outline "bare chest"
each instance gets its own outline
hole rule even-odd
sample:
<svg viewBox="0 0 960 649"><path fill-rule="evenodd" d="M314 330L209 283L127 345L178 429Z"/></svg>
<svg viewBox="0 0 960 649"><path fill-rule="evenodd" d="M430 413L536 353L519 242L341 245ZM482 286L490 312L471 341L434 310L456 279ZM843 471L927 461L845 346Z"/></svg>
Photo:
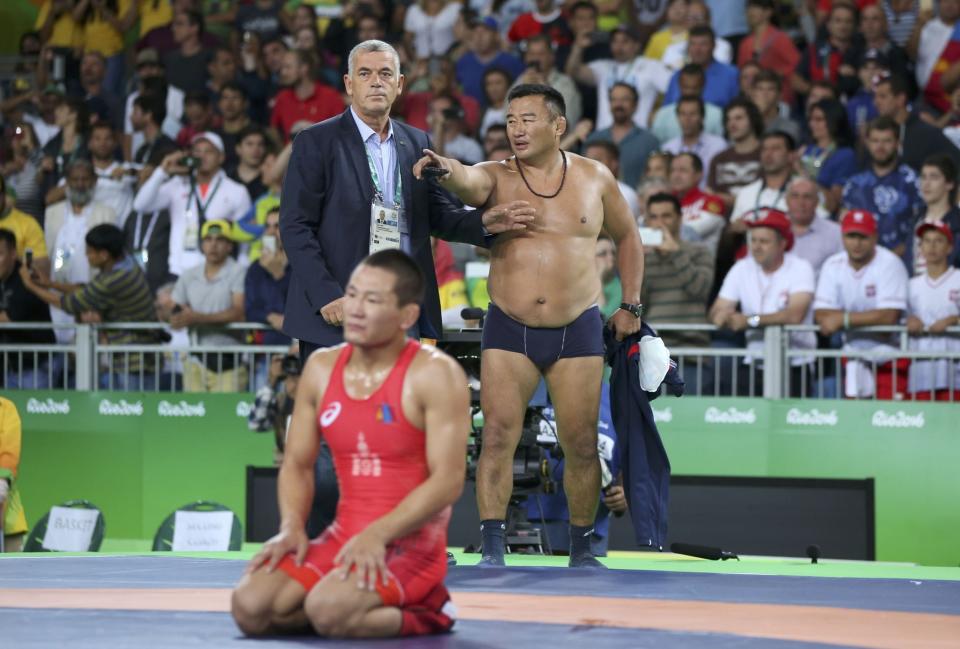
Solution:
<svg viewBox="0 0 960 649"><path fill-rule="evenodd" d="M517 171L508 170L503 172L497 183L493 204L500 204L520 200L527 201L536 211L535 221L528 227L528 234L553 234L571 237L596 238L603 225L603 206L599 183L576 168L570 168L558 194L552 196L561 184L555 179L551 187L540 178L527 177L526 182Z"/></svg>

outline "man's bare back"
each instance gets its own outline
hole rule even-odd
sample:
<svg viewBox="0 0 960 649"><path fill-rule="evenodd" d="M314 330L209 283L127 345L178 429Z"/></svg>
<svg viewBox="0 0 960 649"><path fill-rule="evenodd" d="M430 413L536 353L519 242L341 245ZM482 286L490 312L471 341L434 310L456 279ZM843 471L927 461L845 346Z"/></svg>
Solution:
<svg viewBox="0 0 960 649"><path fill-rule="evenodd" d="M533 194L526 186L517 168L516 159L480 165L496 177L496 184L490 198L490 205L525 200L537 211L534 220L525 230L508 232L498 236L491 250L491 267L488 287L492 301L513 318L531 327L557 327L567 325L597 301L602 287L594 260L596 240L604 224L604 178L599 164L575 154L565 153L568 167L563 187L554 198L542 198ZM531 171L524 171L532 183Z"/></svg>

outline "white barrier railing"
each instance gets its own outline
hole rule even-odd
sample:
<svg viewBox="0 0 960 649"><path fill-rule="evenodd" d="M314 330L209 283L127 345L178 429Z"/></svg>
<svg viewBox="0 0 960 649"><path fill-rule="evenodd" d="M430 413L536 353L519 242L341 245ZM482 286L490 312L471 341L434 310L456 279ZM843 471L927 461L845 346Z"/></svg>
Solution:
<svg viewBox="0 0 960 649"><path fill-rule="evenodd" d="M265 377L272 355L286 353L286 346L238 344L225 346L197 344L196 329L187 344L162 343L113 345L100 341L101 330L165 330L165 325L157 323L62 324L41 323L0 323L0 336L9 329L74 329L74 342L64 345L34 345L0 344L1 377L4 387L166 391L184 391L188 365L195 381L204 382L241 368L230 376L232 384L219 387L240 391L255 390ZM949 365L947 389L951 400L960 401L957 369L960 365L960 351L938 350L920 351L909 348L913 339L902 326L857 328L858 333L897 334L897 350L876 351L829 348L812 349L791 347L791 332L817 332L815 325L766 326L763 331L763 351L734 346L673 347L670 351L688 385L686 393L695 396L746 396L772 398L834 398L844 395L843 363L855 360L864 364L875 385L890 361L945 361ZM719 329L708 324L651 323L660 333L702 331L715 337ZM270 328L251 323L240 323L207 329L241 334ZM909 399L907 373L893 371L892 393ZM479 344L479 330L463 330L449 335L450 340ZM944 334L960 340L960 327L952 327ZM794 363L800 357L811 359L806 363Z"/></svg>

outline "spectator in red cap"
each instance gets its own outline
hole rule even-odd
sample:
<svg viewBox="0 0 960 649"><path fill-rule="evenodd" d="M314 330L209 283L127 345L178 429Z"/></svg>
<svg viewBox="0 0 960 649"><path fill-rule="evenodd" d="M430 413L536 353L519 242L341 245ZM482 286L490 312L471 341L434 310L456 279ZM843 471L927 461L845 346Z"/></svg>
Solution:
<svg viewBox="0 0 960 649"><path fill-rule="evenodd" d="M845 349L860 352L888 352L889 356L871 357L870 361L853 358L846 360L844 394L851 398L902 398L907 388L907 359L895 359L896 341L892 335L858 332L857 328L878 325L896 325L907 305L907 273L903 262L891 251L877 245L877 220L873 214L865 210L850 210L842 217L841 228L845 250L830 257L822 266L814 302L814 316L822 334L828 336L843 331Z"/></svg>
<svg viewBox="0 0 960 649"><path fill-rule="evenodd" d="M745 331L748 350L742 365L738 368L737 393L743 396L762 396L763 327L771 325L812 324L811 306L815 289L814 271L809 262L788 252L793 247L794 239L791 222L784 212L771 208L760 208L748 219L750 255L734 264L724 280L718 296L710 311L709 318L716 326L734 331ZM802 396L811 394L813 361L811 357L794 356L790 358L791 367L789 388L791 396ZM795 332L790 334L790 346L794 349L813 349L817 345L813 332Z"/></svg>
<svg viewBox="0 0 960 649"><path fill-rule="evenodd" d="M926 262L925 273L910 280L907 327L911 335L910 346L912 350L940 353L960 351L960 339L956 336L945 335L946 328L960 326L960 271L949 265L949 256L953 253L954 235L949 225L943 222L921 224L915 232L920 241L919 250ZM909 390L914 400L960 401L960 361L947 359L913 360L909 370Z"/></svg>

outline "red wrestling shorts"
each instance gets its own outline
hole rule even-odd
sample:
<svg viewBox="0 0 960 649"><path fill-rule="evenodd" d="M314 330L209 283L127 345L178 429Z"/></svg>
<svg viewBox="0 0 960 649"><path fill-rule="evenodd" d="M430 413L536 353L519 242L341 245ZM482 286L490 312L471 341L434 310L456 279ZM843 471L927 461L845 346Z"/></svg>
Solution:
<svg viewBox="0 0 960 649"><path fill-rule="evenodd" d="M445 547L436 552L423 552L420 548L414 549L405 546L402 539L387 546L386 561L388 574L386 583L377 579L376 589L385 605L403 607L421 603L443 582L447 568ZM327 573L334 569L334 559L348 539L333 529L329 528L310 544L302 566L297 566L292 555L287 555L278 563L278 567L303 586L308 593Z"/></svg>

